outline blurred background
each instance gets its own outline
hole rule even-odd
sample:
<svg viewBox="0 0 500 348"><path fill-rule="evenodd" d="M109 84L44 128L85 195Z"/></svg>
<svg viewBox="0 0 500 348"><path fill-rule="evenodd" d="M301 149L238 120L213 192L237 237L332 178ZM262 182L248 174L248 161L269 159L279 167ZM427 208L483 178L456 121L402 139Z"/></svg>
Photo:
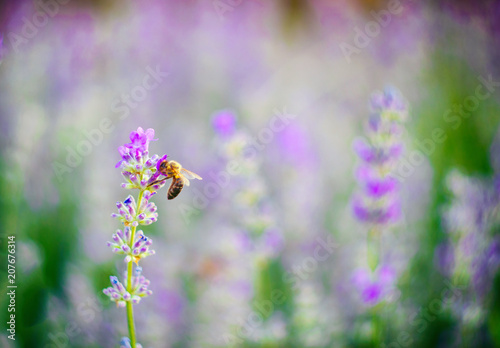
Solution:
<svg viewBox="0 0 500 348"><path fill-rule="evenodd" d="M175 200L167 201L165 187L153 199L158 207L158 223L142 228L154 241L155 255L140 262L145 276L151 280L152 295L134 307L138 341L147 347L500 347L500 225L499 208L500 140L497 136L500 117L500 1L323 0L229 0L195 1L42 0L1 2L0 127L0 219L1 347L118 347L121 337L128 335L124 308L117 308L102 292L111 275L121 275L127 265L105 245L120 224L109 216L130 192L119 186L124 180L115 165L121 157L117 150L137 127L154 128L157 141L150 144L150 153L170 156L205 179L191 183ZM399 88L410 109L402 139L406 148L399 166L402 218L382 235L383 262L391 274L369 274L360 282L360 271L367 268L366 249L367 227L352 214L351 198L358 185L354 174L358 161L352 141L365 134L371 94L388 86ZM8 339L7 240L16 235L16 341ZM243 169L234 174L226 168L234 160ZM436 129L442 130L440 142L432 141Z"/></svg>

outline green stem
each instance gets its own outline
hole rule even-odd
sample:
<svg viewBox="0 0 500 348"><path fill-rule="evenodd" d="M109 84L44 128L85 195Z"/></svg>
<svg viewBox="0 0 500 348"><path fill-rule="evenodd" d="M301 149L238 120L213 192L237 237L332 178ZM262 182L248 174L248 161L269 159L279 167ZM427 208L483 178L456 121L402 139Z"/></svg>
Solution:
<svg viewBox="0 0 500 348"><path fill-rule="evenodd" d="M133 306L131 301L127 301L126 305L127 313L127 320L129 332L129 336L131 345L132 348L136 348L136 337L134 320L133 313ZM128 268L131 269L131 267Z"/></svg>
<svg viewBox="0 0 500 348"><path fill-rule="evenodd" d="M368 264L371 270L375 271L379 263L380 243L380 235L379 230L375 227L371 227L368 232L367 247L367 258Z"/></svg>
<svg viewBox="0 0 500 348"><path fill-rule="evenodd" d="M381 307L377 305L373 309L372 307L371 315L373 334L372 341L374 345L374 347L381 347L382 343L384 339L384 324L381 315L382 315L381 311Z"/></svg>
<svg viewBox="0 0 500 348"><path fill-rule="evenodd" d="M136 348L136 336L134 320L133 311L133 305L131 301L127 301L126 305L127 313L127 321L128 325L130 342L132 348ZM132 284L133 264L134 260L130 260L127 265L127 290L130 294L132 291ZM137 202L137 206L136 217L141 212L139 212L143 194L144 190L140 190ZM131 231L131 235L129 247L132 249L134 242L136 230L136 226L132 226Z"/></svg>

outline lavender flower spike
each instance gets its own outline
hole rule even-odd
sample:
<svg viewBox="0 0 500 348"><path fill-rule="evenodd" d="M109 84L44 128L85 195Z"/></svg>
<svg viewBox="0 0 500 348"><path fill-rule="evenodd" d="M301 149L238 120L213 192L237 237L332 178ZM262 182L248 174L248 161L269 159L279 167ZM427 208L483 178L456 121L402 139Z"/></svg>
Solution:
<svg viewBox="0 0 500 348"><path fill-rule="evenodd" d="M122 202L116 202L118 212L111 215L119 220L124 226L123 230L118 230L112 236L112 241L107 243L114 253L125 256L124 261L128 264L123 283L115 276L110 277L112 287L104 288L103 292L120 307L126 307L129 337L124 337L120 343L121 347L132 348L142 348L140 344L136 344L136 336L133 312L133 305L138 304L142 298L152 295L152 291L148 289L150 282L142 274L142 269L139 265L139 261L144 258L156 254L151 248L153 241L145 235L142 230L136 231L138 225L150 225L158 220L157 206L150 199L164 186L168 176L160 171L160 164L167 159L167 155L160 156L156 155L149 156L149 143L154 140L154 130L140 128L130 133L130 141L117 149L121 157L115 168L121 168L121 173L126 182L122 184L122 188L140 190L136 200L131 194Z"/></svg>
<svg viewBox="0 0 500 348"><path fill-rule="evenodd" d="M130 142L117 148L121 158L116 167L121 169L121 173L126 182L122 184L123 188L140 190L136 199L130 194L123 202L118 201L116 205L118 212L111 215L119 220L124 226L123 230L118 230L112 236L112 241L107 243L114 253L125 256L124 261L128 264L123 283L115 276L110 277L112 287L104 288L103 292L120 307L126 307L129 336L122 339L120 347L133 348L141 348L141 345L136 343L136 336L133 312L133 305L138 304L142 298L152 295L152 291L148 289L150 282L142 274L142 269L139 265L139 261L144 258L156 254L151 248L153 241L145 235L142 230L136 231L138 225L150 225L158 220L157 207L151 200L158 190L164 186L168 176L160 171L160 164L167 159L167 155L160 156L156 155L149 156L149 143L154 140L154 130L140 128L130 133Z"/></svg>
<svg viewBox="0 0 500 348"><path fill-rule="evenodd" d="M407 112L404 101L397 91L393 89L386 89L384 93L374 94L371 101L371 112L366 128L366 138L355 139L353 147L360 160L356 175L360 192L354 195L352 205L354 215L359 221L373 225L387 225L398 221L401 215L400 203L398 195L399 184L389 171L401 156L403 148L401 137L403 130L403 123L407 118Z"/></svg>
<svg viewBox="0 0 500 348"><path fill-rule="evenodd" d="M151 249L152 240L145 235L143 231L136 231L138 225L149 225L158 220L157 206L150 200L160 188L164 186L166 180L158 180L160 174L156 166L161 156L156 155L149 156L149 143L154 140L154 130L139 128L130 134L130 142L118 148L121 159L116 166L121 169L123 178L127 181L121 186L126 189L139 189L137 200L130 194L123 202L116 202L118 213L113 213L111 217L116 217L124 226L123 230L118 230L112 236L112 241L107 243L114 253L124 255L124 261L128 264L123 283L115 276L110 276L111 286L102 291L120 307L127 307L127 319L129 330L129 337L122 338L121 347L138 348L142 346L136 343L136 337L132 306L139 303L141 299L152 294L148 287L150 283L142 274L142 268L138 266L140 260L156 253ZM134 270L133 266L134 262L136 266Z"/></svg>
<svg viewBox="0 0 500 348"><path fill-rule="evenodd" d="M401 202L399 196L399 182L391 175L391 171L401 156L403 151L402 135L404 131L403 123L408 117L406 103L397 90L388 87L383 93L375 93L372 97L370 104L370 115L365 128L365 137L356 139L353 144L353 148L359 159L359 163L355 176L358 183L358 191L352 196L352 208L353 214L358 221L368 225L368 262L371 269L375 270L378 265L378 243L379 235L382 231L401 219Z"/></svg>

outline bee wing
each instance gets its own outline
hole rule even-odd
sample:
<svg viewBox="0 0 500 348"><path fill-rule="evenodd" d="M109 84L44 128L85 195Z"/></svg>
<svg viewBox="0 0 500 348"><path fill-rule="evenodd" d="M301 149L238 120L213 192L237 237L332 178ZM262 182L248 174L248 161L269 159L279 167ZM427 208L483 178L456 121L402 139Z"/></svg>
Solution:
<svg viewBox="0 0 500 348"><path fill-rule="evenodd" d="M185 186L190 186L190 182L183 174L181 177Z"/></svg>
<svg viewBox="0 0 500 348"><path fill-rule="evenodd" d="M202 180L202 178L198 175L193 172L190 171L183 168L180 171L183 176L187 179L191 179L191 180L195 179ZM187 184L188 186L190 185L188 184Z"/></svg>

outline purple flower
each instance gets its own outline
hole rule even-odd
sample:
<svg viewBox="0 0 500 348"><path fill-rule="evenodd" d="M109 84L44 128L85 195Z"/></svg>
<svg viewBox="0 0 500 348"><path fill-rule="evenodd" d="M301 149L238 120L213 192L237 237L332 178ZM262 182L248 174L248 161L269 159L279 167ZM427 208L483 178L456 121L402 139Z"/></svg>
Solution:
<svg viewBox="0 0 500 348"><path fill-rule="evenodd" d="M131 131L130 136L131 144L125 144L125 147L143 152L148 151L149 142L158 140L154 138L154 129L150 128L144 131L142 127L138 127L137 131Z"/></svg>
<svg viewBox="0 0 500 348"><path fill-rule="evenodd" d="M453 247L449 242L444 242L436 247L434 254L434 263L437 269L443 274L449 277L455 266L455 257Z"/></svg>
<svg viewBox="0 0 500 348"><path fill-rule="evenodd" d="M276 255L283 249L284 245L284 239L281 231L275 228L271 228L264 232L262 236L262 249L270 255Z"/></svg>
<svg viewBox="0 0 500 348"><path fill-rule="evenodd" d="M401 212L400 201L397 199L391 200L393 201L381 207L374 207L372 202L364 200L358 196L353 198L352 204L352 208L354 216L360 221L365 223L378 224L382 225L390 223L394 223L398 221L401 216Z"/></svg>
<svg viewBox="0 0 500 348"><path fill-rule="evenodd" d="M385 265L379 267L373 272L367 269L362 268L355 271L351 279L352 283L357 289L362 301L366 304L372 306L385 299L383 298L388 295L393 288L396 277L395 271L389 266Z"/></svg>
<svg viewBox="0 0 500 348"><path fill-rule="evenodd" d="M278 132L277 137L278 142L283 158L299 167L309 166L311 164L315 164L316 159L316 153L312 148L311 140L309 134L299 125L292 123L290 123L282 130Z"/></svg>
<svg viewBox="0 0 500 348"><path fill-rule="evenodd" d="M119 147L118 150L122 158L115 166L121 168L123 177L126 181L121 186L126 189L136 189L147 190L154 192L158 190L165 184L165 180L157 181L160 175L159 168L160 163L167 158L167 154L160 158L156 154L150 157L148 148L150 141L154 140L154 129L149 129L145 132L140 126L137 131L132 132L130 136L131 142Z"/></svg>
<svg viewBox="0 0 500 348"><path fill-rule="evenodd" d="M373 148L373 147L366 143L367 142L363 139L355 139L353 143L353 148L356 154L365 162L369 162L369 163L373 162L376 158L377 157L376 153L376 149Z"/></svg>
<svg viewBox="0 0 500 348"><path fill-rule="evenodd" d="M492 271L492 273L496 271L499 266L500 268L500 237L497 236L492 242L488 248L487 253L486 251L486 256L488 260L488 265Z"/></svg>
<svg viewBox="0 0 500 348"><path fill-rule="evenodd" d="M403 133L402 122L407 119L405 102L396 90L388 88L382 93L377 93L372 96L370 107L372 112L368 120L367 126L366 137L354 139L353 148L360 159L360 163L356 172L356 178L361 192L354 195L352 205L354 216L361 222L380 225L397 222L401 215L401 209L398 197L399 184L388 169L399 159L403 150L403 145L400 138Z"/></svg>
<svg viewBox="0 0 500 348"><path fill-rule="evenodd" d="M226 137L231 136L234 132L236 128L236 116L232 111L228 110L221 110L214 114L212 118L212 124L214 128L215 132L221 136Z"/></svg>
<svg viewBox="0 0 500 348"><path fill-rule="evenodd" d="M376 93L371 97L370 105L373 111L378 112L394 110L397 111L402 111L405 109L405 105L399 94L397 90L391 87L387 87L383 93Z"/></svg>
<svg viewBox="0 0 500 348"><path fill-rule="evenodd" d="M149 200L156 192L148 190L144 192L139 208L134 199L130 194L124 202L117 202L116 205L118 209L118 213L111 214L111 216L119 219L126 227L142 225L148 225L156 221L157 221L158 215L156 206L153 202L149 202Z"/></svg>
<svg viewBox="0 0 500 348"><path fill-rule="evenodd" d="M138 127L136 131L132 131L130 135L130 140L131 142L119 147L118 150L122 158L116 165L117 168L121 166L124 163L128 163L132 166L137 166L138 165L142 167L136 169L138 170L142 169L143 159L148 153L149 142L157 140L158 139L154 139L154 129L150 128L144 131L142 127Z"/></svg>
<svg viewBox="0 0 500 348"><path fill-rule="evenodd" d="M450 205L446 208L444 216L444 223L450 235L451 255L457 262L451 267L452 277L471 279L467 287L478 303L483 304L492 286L493 281L500 265L500 237L492 235L498 224L498 208L500 207L495 179L487 180L467 177L457 171L453 171L448 175L447 182L448 189L453 193L454 198Z"/></svg>
<svg viewBox="0 0 500 348"><path fill-rule="evenodd" d="M184 297L179 293L173 290L169 290L165 289L160 291L159 295L158 303L160 307L163 311L166 317L171 323L178 324L182 323L183 315L186 305L186 301Z"/></svg>
<svg viewBox="0 0 500 348"><path fill-rule="evenodd" d="M368 165L361 165L356 172L356 177L358 181L362 187L364 192L369 196L374 197L381 197L391 192L394 192L398 187L398 182L394 177L381 175L372 167Z"/></svg>
<svg viewBox="0 0 500 348"><path fill-rule="evenodd" d="M493 278L500 265L500 239L496 237L486 249L484 253L475 256L475 257L471 264L472 272L472 284L475 291L479 298L483 299L489 291L491 287Z"/></svg>
<svg viewBox="0 0 500 348"><path fill-rule="evenodd" d="M140 230L136 233L133 244L131 244L131 234L130 227L125 227L123 231L117 230L115 234L112 235L113 242L108 242L107 245L112 248L112 252L119 254L126 255L124 261L127 262L133 261L137 264L141 259L151 255L155 255L155 250L149 250L153 242L152 239L145 236L142 230Z"/></svg>
<svg viewBox="0 0 500 348"><path fill-rule="evenodd" d="M110 276L110 281L113 286L103 289L103 293L110 297L110 299L116 303L117 307L125 307L127 301L129 301L131 297L130 293L126 291L126 287L119 281L117 277L113 276Z"/></svg>
<svg viewBox="0 0 500 348"><path fill-rule="evenodd" d="M134 305L140 302L141 298L151 295L152 291L147 289L150 283L145 277L141 275L142 271L141 267L137 266L131 279L131 290L129 293L127 290L127 284L123 285L116 276L111 276L110 279L112 286L104 289L103 293L110 297L110 299L116 303L118 307L125 307L127 302L132 302Z"/></svg>

